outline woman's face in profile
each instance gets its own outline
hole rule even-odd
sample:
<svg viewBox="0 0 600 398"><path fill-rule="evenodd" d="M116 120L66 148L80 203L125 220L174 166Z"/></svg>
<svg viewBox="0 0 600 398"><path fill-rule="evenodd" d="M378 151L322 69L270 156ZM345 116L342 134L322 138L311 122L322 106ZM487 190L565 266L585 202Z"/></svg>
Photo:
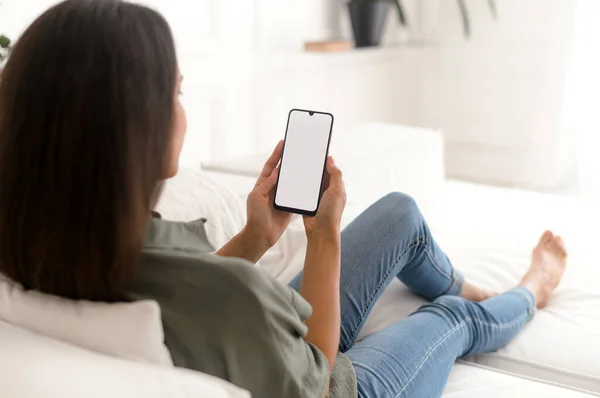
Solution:
<svg viewBox="0 0 600 398"><path fill-rule="evenodd" d="M187 120L185 111L180 101L181 89L183 78L179 72L176 87L174 94L174 113L171 150L169 158L168 167L165 179L173 177L177 174L179 165L179 159L182 148L187 127Z"/></svg>

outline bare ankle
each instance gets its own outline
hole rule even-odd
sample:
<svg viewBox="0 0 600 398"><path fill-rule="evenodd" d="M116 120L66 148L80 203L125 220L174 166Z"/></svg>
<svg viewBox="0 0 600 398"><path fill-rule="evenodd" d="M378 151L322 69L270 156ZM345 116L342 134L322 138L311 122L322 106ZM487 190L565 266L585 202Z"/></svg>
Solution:
<svg viewBox="0 0 600 398"><path fill-rule="evenodd" d="M476 302L480 302L492 297L497 294L489 292L478 287L470 283L465 281L463 283L463 287L460 296L465 299Z"/></svg>

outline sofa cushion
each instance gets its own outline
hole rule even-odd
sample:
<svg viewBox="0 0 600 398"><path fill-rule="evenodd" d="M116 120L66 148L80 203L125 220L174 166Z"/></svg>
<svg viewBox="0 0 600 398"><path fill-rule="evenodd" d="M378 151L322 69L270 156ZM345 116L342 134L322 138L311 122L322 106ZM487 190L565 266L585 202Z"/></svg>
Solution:
<svg viewBox="0 0 600 398"><path fill-rule="evenodd" d="M0 395L4 398L28 398L33 397L56 398L129 398L133 397L150 398L250 398L250 394L222 380L200 373L178 368L167 368L145 363L137 363L96 353L24 330L0 321Z"/></svg>
<svg viewBox="0 0 600 398"><path fill-rule="evenodd" d="M583 392L572 389L563 388L555 384L520 376L515 376L502 372L491 370L485 367L475 366L459 362L452 368L449 379L443 394L443 398L497 398L514 397L528 398L533 397L556 398L590 398L591 396Z"/></svg>
<svg viewBox="0 0 600 398"><path fill-rule="evenodd" d="M160 309L157 303L152 301L139 301L132 303L105 303L70 300L32 290L25 291L22 286L0 275L0 319L8 323L36 333L105 354L141 362L148 362L166 366L172 366L171 357L164 343L164 335L160 315Z"/></svg>

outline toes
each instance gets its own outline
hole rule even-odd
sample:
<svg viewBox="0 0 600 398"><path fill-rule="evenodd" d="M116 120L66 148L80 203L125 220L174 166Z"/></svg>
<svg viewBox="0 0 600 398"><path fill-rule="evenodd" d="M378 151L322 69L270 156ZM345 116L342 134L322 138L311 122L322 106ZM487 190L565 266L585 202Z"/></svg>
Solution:
<svg viewBox="0 0 600 398"><path fill-rule="evenodd" d="M556 236L551 242L550 247L552 251L562 258L566 257L567 255L562 238L560 236Z"/></svg>
<svg viewBox="0 0 600 398"><path fill-rule="evenodd" d="M564 259L568 257L568 252L563 248L562 248L560 253L562 258Z"/></svg>
<svg viewBox="0 0 600 398"><path fill-rule="evenodd" d="M564 246L563 240L561 236L556 236L555 239L556 243L561 246Z"/></svg>
<svg viewBox="0 0 600 398"><path fill-rule="evenodd" d="M541 237L539 243L539 245L543 246L547 246L550 242L551 243L554 238L554 236L552 232L548 230L546 230Z"/></svg>
<svg viewBox="0 0 600 398"><path fill-rule="evenodd" d="M568 255L568 253L565 248L562 242L559 248L559 253L562 258L566 258Z"/></svg>

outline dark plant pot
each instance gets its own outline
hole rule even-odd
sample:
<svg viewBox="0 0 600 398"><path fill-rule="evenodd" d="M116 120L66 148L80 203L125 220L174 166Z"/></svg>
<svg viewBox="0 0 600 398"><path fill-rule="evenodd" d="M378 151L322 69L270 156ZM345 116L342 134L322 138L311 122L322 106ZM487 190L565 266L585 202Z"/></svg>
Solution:
<svg viewBox="0 0 600 398"><path fill-rule="evenodd" d="M356 47L360 47L379 46L383 31L391 3L389 0L353 0L348 3L349 11Z"/></svg>

